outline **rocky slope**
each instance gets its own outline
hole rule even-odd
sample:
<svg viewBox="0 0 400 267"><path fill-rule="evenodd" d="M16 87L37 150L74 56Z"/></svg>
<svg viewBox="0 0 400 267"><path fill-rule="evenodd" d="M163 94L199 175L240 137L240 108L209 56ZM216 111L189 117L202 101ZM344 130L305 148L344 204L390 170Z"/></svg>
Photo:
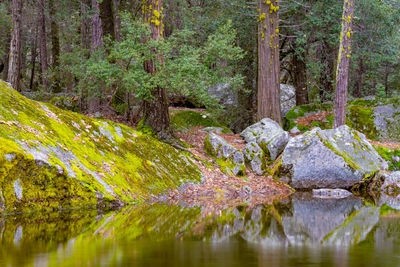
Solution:
<svg viewBox="0 0 400 267"><path fill-rule="evenodd" d="M170 146L130 128L110 121L93 119L79 114L59 109L51 105L33 101L24 97L14 90L6 83L0 80L0 213L36 209L55 209L71 207L90 206L129 203L140 201L166 192L188 182L199 182L202 176L201 171L188 157Z"/></svg>

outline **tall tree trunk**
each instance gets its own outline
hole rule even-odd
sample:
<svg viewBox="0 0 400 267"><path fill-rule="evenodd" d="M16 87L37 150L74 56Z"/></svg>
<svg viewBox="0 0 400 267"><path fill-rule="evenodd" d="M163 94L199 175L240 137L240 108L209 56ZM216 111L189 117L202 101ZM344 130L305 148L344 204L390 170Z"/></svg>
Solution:
<svg viewBox="0 0 400 267"><path fill-rule="evenodd" d="M42 77L42 82L44 89L47 89L48 85L47 81L46 74L48 68L47 55L46 28L45 7L45 0L39 0L39 7L40 27L40 46Z"/></svg>
<svg viewBox="0 0 400 267"><path fill-rule="evenodd" d="M92 0L92 37L91 41L92 47L92 51L96 51L99 47L103 46L103 37L102 22L100 18L100 11L99 4L97 0ZM88 92L88 113L93 113L98 112L101 108L102 103L101 102L101 97L98 96L97 92Z"/></svg>
<svg viewBox="0 0 400 267"><path fill-rule="evenodd" d="M115 30L114 23L113 4L113 0L103 0L100 4L100 16L102 24L103 36L110 36L112 40L115 40Z"/></svg>
<svg viewBox="0 0 400 267"><path fill-rule="evenodd" d="M60 81L59 76L59 69L60 49L59 28L56 19L56 11L55 0L50 0L50 8L51 30L52 52L52 60L53 58L52 67L54 75L53 80L53 87L52 85L53 92L58 93L61 91Z"/></svg>
<svg viewBox="0 0 400 267"><path fill-rule="evenodd" d="M152 95L153 99L144 101L143 108L144 115L143 120L144 125L148 125L157 133L159 138L163 140L169 140L171 135L169 114L168 107L168 99L166 89L158 86L153 90ZM144 22L150 24L151 28L151 34L150 38L154 40L158 40L162 38L163 30L163 16L162 12L163 0L143 0ZM149 73L154 74L158 71L156 67L156 62L153 60L147 60L144 65L144 69ZM162 53L159 51L154 51L158 61L162 64Z"/></svg>
<svg viewBox="0 0 400 267"><path fill-rule="evenodd" d="M31 61L32 59L31 66L32 64L31 72L30 83L30 87L29 85L30 90L33 90L33 86L35 74L36 63L37 51L38 33L38 27L39 23L37 22L36 21L35 33L33 41L32 49L31 53L32 57Z"/></svg>
<svg viewBox="0 0 400 267"><path fill-rule="evenodd" d="M86 49L90 49L91 42L90 27L89 11L90 9L90 0L81 0L80 4L81 8L81 32L80 30L81 38L81 43L83 48Z"/></svg>
<svg viewBox="0 0 400 267"><path fill-rule="evenodd" d="M81 21L80 34L82 47L84 50L84 54L85 58L89 58L90 56L91 38L90 25L91 23L89 14L91 4L91 0L82 0L80 1L80 5L81 11L80 9ZM80 109L82 112L87 110L88 106L88 102L87 100L88 96L88 92L82 88L80 88L80 93L79 91L80 99Z"/></svg>
<svg viewBox="0 0 400 267"><path fill-rule="evenodd" d="M358 65L357 78L355 91L353 96L359 98L362 97L362 93L363 75L364 71L363 60L362 56L360 56L358 61Z"/></svg>
<svg viewBox="0 0 400 267"><path fill-rule="evenodd" d="M8 80L11 84L15 90L20 91L20 82L21 60L21 36L22 12L23 0L12 0L12 37L10 47L9 61Z"/></svg>
<svg viewBox="0 0 400 267"><path fill-rule="evenodd" d="M119 10L120 0L113 0L113 14L114 24L115 40L118 42L120 42L121 36L120 30L121 26L121 22L119 16Z"/></svg>
<svg viewBox="0 0 400 267"><path fill-rule="evenodd" d="M4 63L3 76L3 80L7 80L8 79L9 63L10 50L11 38L11 31L7 31L6 36L5 42L4 43L5 47Z"/></svg>
<svg viewBox="0 0 400 267"><path fill-rule="evenodd" d="M92 20L92 36L91 40L92 50L96 50L99 47L103 45L103 41L102 38L103 34L102 27L102 22L100 18L100 13L99 4L96 0L92 0L92 13L93 11Z"/></svg>
<svg viewBox="0 0 400 267"><path fill-rule="evenodd" d="M344 4L342 20L342 27L340 39L340 43L336 76L336 95L335 99L334 122L334 128L338 127L346 123L346 109L348 89L349 63L350 65L351 47L352 41L351 37L352 33L352 26L354 10L354 0L344 0Z"/></svg>
<svg viewBox="0 0 400 267"><path fill-rule="evenodd" d="M258 32L258 88L257 119L260 120L266 117L270 118L282 125L281 115L280 98L280 79L279 44L279 20L278 11L279 9L278 0L267 1L271 3L269 4L263 0L258 0L259 17Z"/></svg>
<svg viewBox="0 0 400 267"><path fill-rule="evenodd" d="M304 53L300 56L296 53L294 53L293 58L293 84L295 88L296 92L296 105L302 105L307 104L309 103L307 87L306 65L304 61L305 57Z"/></svg>

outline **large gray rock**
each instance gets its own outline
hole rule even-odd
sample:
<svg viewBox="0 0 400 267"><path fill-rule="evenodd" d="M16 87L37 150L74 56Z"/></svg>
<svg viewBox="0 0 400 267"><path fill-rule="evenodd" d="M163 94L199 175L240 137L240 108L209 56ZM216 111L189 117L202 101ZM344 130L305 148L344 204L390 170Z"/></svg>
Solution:
<svg viewBox="0 0 400 267"><path fill-rule="evenodd" d="M252 171L258 175L262 175L265 173L266 169L265 153L264 152L259 145L255 142L249 142L245 147L243 152L245 159L246 164L247 164Z"/></svg>
<svg viewBox="0 0 400 267"><path fill-rule="evenodd" d="M295 89L292 85L284 84L280 84L280 93L281 109L284 116L288 111L289 111L296 106L296 98Z"/></svg>
<svg viewBox="0 0 400 267"><path fill-rule="evenodd" d="M247 143L256 142L263 150L268 160L275 160L283 150L288 142L290 137L289 132L284 131L278 123L268 118L264 118L259 122L255 124L248 127L240 134L244 139Z"/></svg>
<svg viewBox="0 0 400 267"><path fill-rule="evenodd" d="M346 126L342 126L338 128L329 130L323 130L316 128L302 135L296 136L290 140L283 153L281 164L279 168L278 175L282 180L286 181L293 187L297 189L330 188L348 188L360 182L364 177L369 176L382 169L387 169L387 164L380 156L368 141L364 135Z"/></svg>
<svg viewBox="0 0 400 267"><path fill-rule="evenodd" d="M264 118L259 122L252 125L248 127L240 133L240 136L243 137L246 142L252 142L257 140L257 138L263 134L268 134L273 136L282 133L283 131L282 127L276 122L268 118Z"/></svg>
<svg viewBox="0 0 400 267"><path fill-rule="evenodd" d="M378 106L373 108L374 112L373 114L374 116L373 120L376 131L377 139L384 141L391 140L395 141L399 141L400 126L399 121L400 123L400 105L389 104L388 105Z"/></svg>
<svg viewBox="0 0 400 267"><path fill-rule="evenodd" d="M240 151L220 136L212 132L208 134L208 135L205 141L205 150L207 154L218 159L225 161L224 164L220 164L223 171L229 174L238 175L244 175L245 171L245 164L244 157L241 151Z"/></svg>
<svg viewBox="0 0 400 267"><path fill-rule="evenodd" d="M208 88L208 92L210 96L216 98L219 102L221 104L227 106L237 105L238 103L238 96L237 91L232 89L230 83L226 83L222 84L219 84L213 87Z"/></svg>

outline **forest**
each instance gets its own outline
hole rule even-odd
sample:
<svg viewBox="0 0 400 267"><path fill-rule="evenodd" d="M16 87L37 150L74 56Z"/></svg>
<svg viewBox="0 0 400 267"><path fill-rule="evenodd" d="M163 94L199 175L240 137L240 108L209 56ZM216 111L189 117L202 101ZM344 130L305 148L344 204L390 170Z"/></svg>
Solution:
<svg viewBox="0 0 400 267"><path fill-rule="evenodd" d="M399 266L400 234L400 0L40 0L0 0L0 266L130 266L135 265L188 266L355 266Z"/></svg>

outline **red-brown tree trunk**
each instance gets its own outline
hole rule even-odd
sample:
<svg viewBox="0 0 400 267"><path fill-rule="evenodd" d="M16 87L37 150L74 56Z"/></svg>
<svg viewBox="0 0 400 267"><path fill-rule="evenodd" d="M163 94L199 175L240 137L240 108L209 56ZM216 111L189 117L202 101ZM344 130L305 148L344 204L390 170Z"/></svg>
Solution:
<svg viewBox="0 0 400 267"><path fill-rule="evenodd" d="M169 106L166 88L162 88L158 86L152 91L152 99L144 101L143 108L144 115L143 120L144 124L149 126L157 133L159 138L163 140L169 140L171 135L170 126L170 121L168 108ZM143 4L144 22L150 24L151 32L150 38L154 40L158 40L162 38L164 25L163 24L163 0L144 0ZM148 73L154 74L158 71L155 60L159 61L159 66L162 66L163 58L161 51L153 51L157 59L145 61L144 68Z"/></svg>
<svg viewBox="0 0 400 267"><path fill-rule="evenodd" d="M91 42L90 33L90 21L89 16L90 4L90 0L81 0L80 4L81 8L81 32L80 30L81 38L81 43L83 48L85 49L89 49L90 47Z"/></svg>
<svg viewBox="0 0 400 267"><path fill-rule="evenodd" d="M48 86L46 75L46 73L48 68L47 55L46 28L45 7L45 0L39 0L39 6L40 28L40 50L41 60L42 80L42 84L45 90Z"/></svg>
<svg viewBox="0 0 400 267"><path fill-rule="evenodd" d="M92 13L93 11L92 20L92 36L91 40L92 50L96 50L99 47L103 45L103 41L102 38L103 34L102 29L102 23L100 17L100 13L99 4L97 0L92 0Z"/></svg>
<svg viewBox="0 0 400 267"><path fill-rule="evenodd" d="M346 123L346 109L348 89L349 63L350 64L351 51L352 39L351 40L352 32L352 26L354 10L354 0L344 0L344 5L342 19L342 27L340 39L340 43L336 76L336 95L335 99L334 122L334 128L338 127Z"/></svg>
<svg viewBox="0 0 400 267"><path fill-rule="evenodd" d="M10 47L9 64L8 76L8 80L12 86L15 90L20 91L20 81L21 59L21 42L22 12L23 0L12 0L12 35Z"/></svg>
<svg viewBox="0 0 400 267"><path fill-rule="evenodd" d="M38 26L39 24L37 20L35 28L35 32L34 37L32 43L32 48L31 52L32 56L31 61L31 66L32 66L31 70L30 85L29 87L32 91L34 86L33 86L35 74L36 64L37 51L38 35Z"/></svg>
<svg viewBox="0 0 400 267"><path fill-rule="evenodd" d="M257 119L260 120L267 117L272 119L282 125L281 115L280 98L280 73L279 50L279 19L278 12L279 8L278 4L278 0L267 1L263 0L258 0L259 17L258 32L258 80L257 113Z"/></svg>

